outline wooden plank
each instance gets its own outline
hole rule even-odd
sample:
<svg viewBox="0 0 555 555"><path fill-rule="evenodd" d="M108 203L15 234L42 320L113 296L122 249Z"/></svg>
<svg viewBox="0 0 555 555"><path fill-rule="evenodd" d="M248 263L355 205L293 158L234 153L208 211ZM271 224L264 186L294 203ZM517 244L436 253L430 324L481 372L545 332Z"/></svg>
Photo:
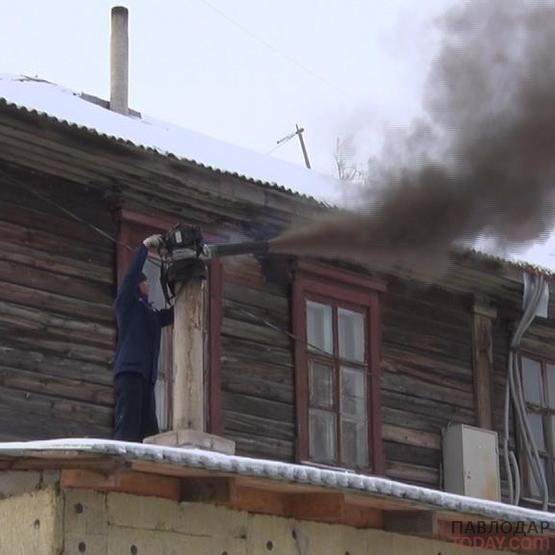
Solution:
<svg viewBox="0 0 555 555"><path fill-rule="evenodd" d="M431 384L410 376L395 374L388 372L383 372L381 382L383 389L397 392L401 392L409 396L415 397L428 398L437 401L443 401L448 399L452 405L473 409L473 396L471 392L466 392L457 390L437 384Z"/></svg>
<svg viewBox="0 0 555 555"><path fill-rule="evenodd" d="M294 441L296 429L293 422L285 422L269 418L264 418L248 414L227 410L223 410L223 421L228 432L238 432L244 434L251 434L254 436L264 436L264 437Z"/></svg>
<svg viewBox="0 0 555 555"><path fill-rule="evenodd" d="M414 430L384 423L382 427L382 438L386 441L392 441L403 444L430 448L431 449L441 449L441 435L438 433L433 433Z"/></svg>
<svg viewBox="0 0 555 555"><path fill-rule="evenodd" d="M484 306L476 303L473 308L472 332L473 342L474 391L475 397L476 422L479 427L487 429L492 429L493 422L492 405L493 346L492 341L492 320L496 316L493 310L486 311Z"/></svg>
<svg viewBox="0 0 555 555"><path fill-rule="evenodd" d="M25 371L56 377L62 379L77 380L83 384L96 384L112 388L113 378L112 372L109 367L85 362L76 362L70 359L28 349L19 348L5 344L5 338L1 338L0 343L0 359L4 365L19 368Z"/></svg>
<svg viewBox="0 0 555 555"><path fill-rule="evenodd" d="M263 365L258 366L259 373L257 377L251 377L242 373L243 368L240 366L229 366L225 363L222 367L222 379L221 384L222 390L234 393L243 394L264 399L273 400L293 405L295 403L294 388L293 383L282 383L273 379L273 375L267 371L267 367Z"/></svg>
<svg viewBox="0 0 555 555"><path fill-rule="evenodd" d="M284 316L289 316L289 300L287 296L278 295L271 291L250 288L240 284L227 281L224 284L224 299L254 307L257 307L265 310L272 314L280 314Z"/></svg>
<svg viewBox="0 0 555 555"><path fill-rule="evenodd" d="M234 478L224 477L199 477L195 478L187 478L182 481L182 501L230 505L234 504L236 499L236 483Z"/></svg>
<svg viewBox="0 0 555 555"><path fill-rule="evenodd" d="M97 322L108 324L115 328L115 321L114 312L112 306L107 304L102 304L92 301L88 301L46 291L42 291L35 288L19 284L3 281L0 290L0 299L4 301L10 301L25 306L31 306L43 309L56 314L68 315L73 316L78 315L82 318L88 321Z"/></svg>
<svg viewBox="0 0 555 555"><path fill-rule="evenodd" d="M433 511L425 511L411 510L409 511L385 511L383 515L383 524L384 530L394 533L407 534L412 536L416 536L434 538L438 536L439 530L437 513Z"/></svg>
<svg viewBox="0 0 555 555"><path fill-rule="evenodd" d="M407 463L391 461L386 461L386 476L389 478L414 483L425 484L436 488L439 487L439 472L437 467L433 468Z"/></svg>
<svg viewBox="0 0 555 555"><path fill-rule="evenodd" d="M61 476L61 487L66 488L91 489L96 491L126 493L134 495L158 497L180 502L182 497L180 480L166 476L158 476L151 474L144 474L134 471L118 471L107 474L89 470L80 469L63 469Z"/></svg>
<svg viewBox="0 0 555 555"><path fill-rule="evenodd" d="M224 315L222 326L222 335L235 338L246 339L263 344L268 344L276 346L290 348L292 341L290 337L285 333L281 331L277 331L261 323L256 323L246 322L230 318Z"/></svg>

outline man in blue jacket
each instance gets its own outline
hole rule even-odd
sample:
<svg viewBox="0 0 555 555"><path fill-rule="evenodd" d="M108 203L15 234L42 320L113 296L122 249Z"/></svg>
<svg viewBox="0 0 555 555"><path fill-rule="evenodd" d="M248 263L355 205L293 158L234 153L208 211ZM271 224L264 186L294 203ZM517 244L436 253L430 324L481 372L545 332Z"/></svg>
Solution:
<svg viewBox="0 0 555 555"><path fill-rule="evenodd" d="M159 432L156 414L154 390L158 371L158 357L160 348L161 328L173 323L173 307L159 311L152 308L148 300L149 287L147 279L142 270L149 251L161 247L161 235L154 235L145 239L135 254L115 301L115 309L118 328L118 340L114 364L114 379L116 398L114 429L114 438L118 440L140 442L146 437Z"/></svg>

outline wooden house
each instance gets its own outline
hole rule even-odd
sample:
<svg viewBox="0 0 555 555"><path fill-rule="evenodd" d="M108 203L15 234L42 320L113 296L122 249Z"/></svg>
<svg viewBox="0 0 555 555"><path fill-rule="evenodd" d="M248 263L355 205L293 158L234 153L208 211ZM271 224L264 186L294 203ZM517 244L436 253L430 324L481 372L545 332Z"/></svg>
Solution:
<svg viewBox="0 0 555 555"><path fill-rule="evenodd" d="M417 279L343 263L276 255L227 257L211 262L207 288L206 431L235 441L237 455L334 471L341 469L443 491L442 433L450 424L459 423L497 432L503 438L505 391L511 338L522 311L523 273L532 269L472 251L456 253L450 271L432 286ZM112 304L134 247L148 234L165 231L178 221L199 225L208 239L225 242L274 237L292 223L310 222L333 209L316 198L330 183L312 172L148 119L133 111L127 116L111 112L105 102L34 78L8 77L0 79L0 442L71 438L111 438L113 414L112 363L116 334ZM544 462L550 502L555 502L555 315L551 299L548 318L536 318L520 344L527 415ZM541 509L539 489L530 476L511 414L509 445L521 460L523 505ZM171 430L172 370L168 347L162 357L158 397L160 422ZM506 473L501 463L502 499L508 501ZM534 269L549 281L549 272ZM156 267L147 270L155 279Z"/></svg>

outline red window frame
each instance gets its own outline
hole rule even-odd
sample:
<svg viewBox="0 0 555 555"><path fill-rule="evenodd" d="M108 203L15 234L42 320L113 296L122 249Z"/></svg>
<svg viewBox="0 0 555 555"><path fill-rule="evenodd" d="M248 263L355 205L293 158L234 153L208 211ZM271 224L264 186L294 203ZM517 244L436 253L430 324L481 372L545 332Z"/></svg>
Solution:
<svg viewBox="0 0 555 555"><path fill-rule="evenodd" d="M220 335L222 319L223 295L223 270L220 260L211 260L208 265L208 388L207 392L208 398L207 431L212 434L221 435L223 430L221 404L221 340ZM117 249L116 274L117 287L119 288L133 256L133 251L124 245L134 248L149 234L165 233L177 222L178 218L172 219L161 216L150 216L125 209L121 209L117 215L119 222L119 229ZM168 400L168 421L171 429L172 395ZM210 233L205 233L205 238L215 242L217 236Z"/></svg>
<svg viewBox="0 0 555 555"><path fill-rule="evenodd" d="M337 307L343 307L366 314L367 384L368 389L367 402L369 467L359 471L377 474L384 474L384 464L381 423L380 365L381 333L381 322L379 294L386 290L383 284L349 272L314 264L299 262L294 269L292 301L293 331L295 338L295 359L297 422L298 431L296 456L299 462L317 464L317 461L311 461L309 455L309 428L308 424L309 404L309 373L308 362L311 357L317 360L318 356L309 355L306 346L306 300L313 300ZM336 432L336 453L341 454L341 433L338 425ZM335 388L337 418L340 418L337 400L340 388ZM336 372L335 378L336 386L338 377ZM337 336L333 342L337 345Z"/></svg>

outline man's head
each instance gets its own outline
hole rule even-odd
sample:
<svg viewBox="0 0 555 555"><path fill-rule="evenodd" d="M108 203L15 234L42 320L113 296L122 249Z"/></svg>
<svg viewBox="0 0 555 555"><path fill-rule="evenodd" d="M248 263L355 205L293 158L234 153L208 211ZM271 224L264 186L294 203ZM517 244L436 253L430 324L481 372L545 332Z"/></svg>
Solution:
<svg viewBox="0 0 555 555"><path fill-rule="evenodd" d="M143 273L141 273L139 285L139 289L141 296L147 299L148 299L149 293L149 284L147 278L147 276Z"/></svg>

